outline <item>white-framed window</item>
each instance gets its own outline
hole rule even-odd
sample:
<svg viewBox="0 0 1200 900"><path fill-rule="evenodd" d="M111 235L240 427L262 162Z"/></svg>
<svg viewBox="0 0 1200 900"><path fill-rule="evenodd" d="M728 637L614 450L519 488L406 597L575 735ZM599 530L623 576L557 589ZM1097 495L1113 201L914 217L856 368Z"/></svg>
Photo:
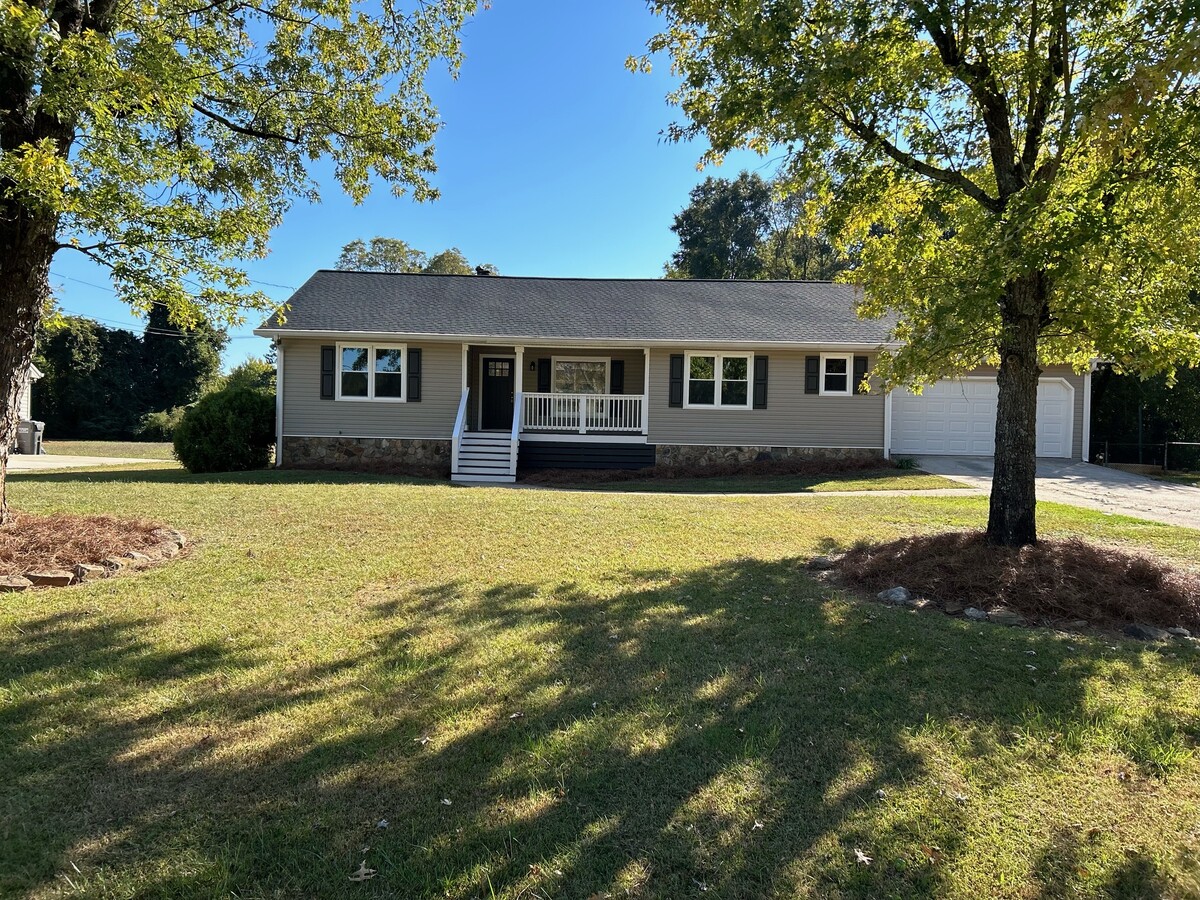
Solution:
<svg viewBox="0 0 1200 900"><path fill-rule="evenodd" d="M551 389L553 393L578 394L609 394L611 359L598 357L552 357L552 370Z"/></svg>
<svg viewBox="0 0 1200 900"><path fill-rule="evenodd" d="M820 395L849 395L853 393L853 354L821 354L820 384Z"/></svg>
<svg viewBox="0 0 1200 900"><path fill-rule="evenodd" d="M748 409L751 404L750 375L753 369L751 354L736 354L713 352L690 352L685 357L684 407Z"/></svg>
<svg viewBox="0 0 1200 900"><path fill-rule="evenodd" d="M406 344L375 344L364 342L339 344L337 348L336 398L340 400L403 402L407 401L406 372Z"/></svg>

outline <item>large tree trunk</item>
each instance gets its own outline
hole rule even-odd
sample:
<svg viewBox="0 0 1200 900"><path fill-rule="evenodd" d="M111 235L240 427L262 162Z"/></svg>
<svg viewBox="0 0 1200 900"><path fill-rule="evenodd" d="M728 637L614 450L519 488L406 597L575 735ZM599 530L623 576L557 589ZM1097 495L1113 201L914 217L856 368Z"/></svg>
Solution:
<svg viewBox="0 0 1200 900"><path fill-rule="evenodd" d="M54 216L33 214L16 203L0 204L0 349L0 526L12 521L7 501L7 466L9 454L15 440L19 413L18 400L32 362L35 338L49 295L49 265L56 247L56 221Z"/></svg>
<svg viewBox="0 0 1200 900"><path fill-rule="evenodd" d="M1035 543L1037 539L1035 507L1037 385L1041 371L1038 359L1038 338L1046 302L1046 284L1041 272L1013 279L1007 287L1002 310L1003 331L1000 342L994 472L991 493L987 538L994 544L1017 547Z"/></svg>

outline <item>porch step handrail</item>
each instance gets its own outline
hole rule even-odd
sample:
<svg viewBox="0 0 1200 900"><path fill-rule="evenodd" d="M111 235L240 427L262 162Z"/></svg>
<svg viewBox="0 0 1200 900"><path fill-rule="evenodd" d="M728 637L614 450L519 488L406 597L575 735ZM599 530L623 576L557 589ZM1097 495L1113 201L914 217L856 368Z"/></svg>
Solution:
<svg viewBox="0 0 1200 900"><path fill-rule="evenodd" d="M522 428L527 431L570 431L585 434L591 432L642 432L644 422L644 396L640 394L592 394L536 393L524 393Z"/></svg>
<svg viewBox="0 0 1200 900"><path fill-rule="evenodd" d="M520 432L523 416L523 392L519 389L515 391L513 410L513 418L510 436L510 475L516 476Z"/></svg>
<svg viewBox="0 0 1200 900"><path fill-rule="evenodd" d="M462 438L466 428L469 391L469 386L463 390L457 412L452 435L452 449L451 472L455 473L459 471L459 457Z"/></svg>

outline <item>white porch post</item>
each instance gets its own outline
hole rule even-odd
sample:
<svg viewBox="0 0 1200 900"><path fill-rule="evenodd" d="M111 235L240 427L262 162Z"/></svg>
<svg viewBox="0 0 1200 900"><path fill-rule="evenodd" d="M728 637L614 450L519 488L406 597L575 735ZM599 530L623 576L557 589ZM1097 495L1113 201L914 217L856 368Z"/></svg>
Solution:
<svg viewBox="0 0 1200 900"><path fill-rule="evenodd" d="M884 421L883 425L884 433L884 456L887 460L891 458L892 418L892 392L889 390L884 397Z"/></svg>
<svg viewBox="0 0 1200 900"><path fill-rule="evenodd" d="M523 425L523 393L522 389L524 377L524 346L514 346L515 357L514 386L514 401L518 408L514 409L514 416L518 425L518 431Z"/></svg>
<svg viewBox="0 0 1200 900"><path fill-rule="evenodd" d="M643 348L644 358L644 377L642 403L641 418L641 431L643 435L648 434L648 420L650 389L650 348Z"/></svg>
<svg viewBox="0 0 1200 900"><path fill-rule="evenodd" d="M284 436L284 349L282 339L276 339L276 365L277 369L276 378L276 439L275 468L282 468Z"/></svg>

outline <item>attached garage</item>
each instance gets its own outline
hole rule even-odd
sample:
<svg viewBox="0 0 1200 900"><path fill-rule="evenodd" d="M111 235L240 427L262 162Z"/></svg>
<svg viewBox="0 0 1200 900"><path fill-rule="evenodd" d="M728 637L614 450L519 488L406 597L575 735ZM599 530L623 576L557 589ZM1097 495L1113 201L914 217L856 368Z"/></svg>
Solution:
<svg viewBox="0 0 1200 900"><path fill-rule="evenodd" d="M968 377L960 379L948 379L929 386L919 395L903 389L892 393L891 427L892 431L891 450L893 454L993 456L998 387L994 377ZM1065 378L1043 377L1039 383L1037 410L1037 456L1071 458L1075 423L1075 389Z"/></svg>

